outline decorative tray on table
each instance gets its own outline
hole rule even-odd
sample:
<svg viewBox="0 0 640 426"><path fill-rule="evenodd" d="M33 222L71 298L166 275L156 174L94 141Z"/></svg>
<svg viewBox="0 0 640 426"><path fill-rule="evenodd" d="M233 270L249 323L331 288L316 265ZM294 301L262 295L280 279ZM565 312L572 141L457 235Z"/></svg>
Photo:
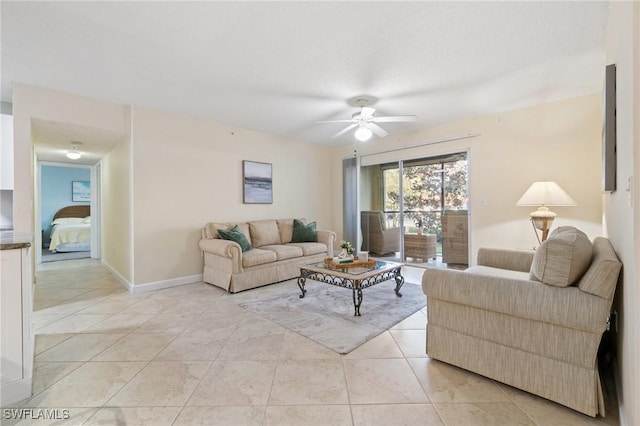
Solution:
<svg viewBox="0 0 640 426"><path fill-rule="evenodd" d="M334 268L343 268L366 267L372 267L376 265L376 261L372 259L368 259L367 261L360 261L356 258L346 260L338 261L338 258L325 258L324 262L326 266Z"/></svg>

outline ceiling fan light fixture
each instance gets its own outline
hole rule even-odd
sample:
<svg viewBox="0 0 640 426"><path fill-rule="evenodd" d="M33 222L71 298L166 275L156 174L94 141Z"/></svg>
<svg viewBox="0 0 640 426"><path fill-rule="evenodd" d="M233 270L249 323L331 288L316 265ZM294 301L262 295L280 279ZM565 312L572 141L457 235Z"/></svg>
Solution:
<svg viewBox="0 0 640 426"><path fill-rule="evenodd" d="M359 126L357 130L355 131L354 135L357 140L363 142L365 142L371 139L373 133L371 129L365 126Z"/></svg>
<svg viewBox="0 0 640 426"><path fill-rule="evenodd" d="M79 142L75 142L71 144L71 149L66 152L66 156L70 159L75 160L80 159L82 155L78 149Z"/></svg>

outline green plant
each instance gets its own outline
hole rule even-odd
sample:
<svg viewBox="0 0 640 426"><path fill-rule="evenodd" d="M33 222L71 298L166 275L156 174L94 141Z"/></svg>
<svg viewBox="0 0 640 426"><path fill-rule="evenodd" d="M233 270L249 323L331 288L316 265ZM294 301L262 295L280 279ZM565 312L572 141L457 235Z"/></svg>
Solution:
<svg viewBox="0 0 640 426"><path fill-rule="evenodd" d="M354 249L350 242L344 241L344 240L340 242L340 246L341 248L346 250L347 254L351 255L352 254L354 253Z"/></svg>

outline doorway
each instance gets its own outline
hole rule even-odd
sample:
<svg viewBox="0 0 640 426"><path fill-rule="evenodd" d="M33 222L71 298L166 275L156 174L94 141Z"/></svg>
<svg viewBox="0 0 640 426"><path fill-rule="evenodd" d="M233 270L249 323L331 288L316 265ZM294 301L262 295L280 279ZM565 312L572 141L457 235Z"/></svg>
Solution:
<svg viewBox="0 0 640 426"><path fill-rule="evenodd" d="M63 163L38 162L39 187L39 211L36 225L39 244L39 249L36 253L37 263L58 262L56 261L99 257L94 246L98 246L93 235L97 235L98 222L92 213L98 210L95 195L96 174L93 166L79 165Z"/></svg>
<svg viewBox="0 0 640 426"><path fill-rule="evenodd" d="M466 267L468 263L468 174L467 152L365 166L361 168L360 191L362 250L371 251L376 256L393 261L409 263L418 266Z"/></svg>

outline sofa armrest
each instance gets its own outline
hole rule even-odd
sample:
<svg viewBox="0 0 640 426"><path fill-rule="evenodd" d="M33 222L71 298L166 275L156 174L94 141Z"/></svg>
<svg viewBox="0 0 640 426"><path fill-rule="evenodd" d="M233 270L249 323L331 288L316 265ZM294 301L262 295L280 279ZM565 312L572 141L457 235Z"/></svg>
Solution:
<svg viewBox="0 0 640 426"><path fill-rule="evenodd" d="M514 271L529 272L530 270L534 255L534 251L498 249L489 248L480 248L478 252L477 264L481 266L487 266L495 268L512 270Z"/></svg>
<svg viewBox="0 0 640 426"><path fill-rule="evenodd" d="M336 236L335 232L331 231L323 230L316 230L317 242L324 243L327 247L328 253L328 257L333 257L334 244L336 240Z"/></svg>
<svg viewBox="0 0 640 426"><path fill-rule="evenodd" d="M199 246L202 251L224 257L231 258L237 254L241 256L241 249L239 244L233 241L226 240L220 239L214 239L204 238L200 240Z"/></svg>
<svg viewBox="0 0 640 426"><path fill-rule="evenodd" d="M232 263L228 267L235 273L242 271L242 251L240 245L233 241L218 239L202 238L199 243L199 246L203 253L207 253L227 259Z"/></svg>
<svg viewBox="0 0 640 426"><path fill-rule="evenodd" d="M428 302L430 298L456 304L471 306L476 308L505 314L525 319L533 320L600 334L604 332L611 305L611 301L586 293L575 287L562 288L546 285L540 282L477 274L456 270L429 268L423 274L422 286Z"/></svg>

